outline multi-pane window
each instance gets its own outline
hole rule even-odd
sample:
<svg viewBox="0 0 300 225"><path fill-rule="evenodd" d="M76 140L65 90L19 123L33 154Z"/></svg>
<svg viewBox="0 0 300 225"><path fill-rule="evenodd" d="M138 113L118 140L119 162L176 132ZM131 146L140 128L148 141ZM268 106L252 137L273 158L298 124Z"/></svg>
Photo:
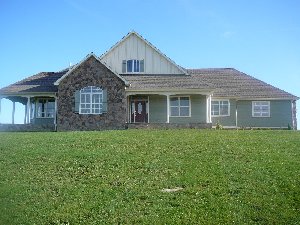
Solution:
<svg viewBox="0 0 300 225"><path fill-rule="evenodd" d="M230 114L230 105L229 100L212 100L211 103L211 115L214 116L229 116Z"/></svg>
<svg viewBox="0 0 300 225"><path fill-rule="evenodd" d="M268 101L253 101L252 104L252 116L255 117L270 117L270 102Z"/></svg>
<svg viewBox="0 0 300 225"><path fill-rule="evenodd" d="M103 105L103 91L101 88L93 86L88 86L90 87L86 87L80 90L80 104L79 113L82 114L100 114L102 113Z"/></svg>
<svg viewBox="0 0 300 225"><path fill-rule="evenodd" d="M189 117L190 115L190 98L188 97L170 97L170 115L174 117Z"/></svg>
<svg viewBox="0 0 300 225"><path fill-rule="evenodd" d="M122 72L127 73L137 73L144 72L144 60L130 59L132 60L123 60L123 65Z"/></svg>
<svg viewBox="0 0 300 225"><path fill-rule="evenodd" d="M37 102L37 117L40 118L52 118L54 117L55 109L55 100L53 99L39 99Z"/></svg>

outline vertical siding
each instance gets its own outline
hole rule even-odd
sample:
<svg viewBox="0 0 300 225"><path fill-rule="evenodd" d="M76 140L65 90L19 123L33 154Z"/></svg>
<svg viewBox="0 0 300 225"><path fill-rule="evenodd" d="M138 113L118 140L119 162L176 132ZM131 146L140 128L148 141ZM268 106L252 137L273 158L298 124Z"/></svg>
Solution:
<svg viewBox="0 0 300 225"><path fill-rule="evenodd" d="M137 59L141 60L144 59L145 61L145 74L182 74L182 71L179 70L176 65L170 62L164 57L151 47L143 40L134 34L132 34L123 42L122 42L115 48L109 52L108 52L106 56L102 58L103 63L104 62L114 70L112 71L117 71L118 73L122 73L122 60Z"/></svg>
<svg viewBox="0 0 300 225"><path fill-rule="evenodd" d="M230 104L230 114L229 116L213 117L212 115L212 125L215 126L218 121L222 126L236 126L236 100L231 99L229 100Z"/></svg>
<svg viewBox="0 0 300 225"><path fill-rule="evenodd" d="M260 118L256 117L252 117L252 101L239 101L237 102L238 110L238 126L241 127L281 127L285 128L289 125L288 124L292 125L292 123L291 102L288 100L274 100L270 101L270 117L262 117Z"/></svg>

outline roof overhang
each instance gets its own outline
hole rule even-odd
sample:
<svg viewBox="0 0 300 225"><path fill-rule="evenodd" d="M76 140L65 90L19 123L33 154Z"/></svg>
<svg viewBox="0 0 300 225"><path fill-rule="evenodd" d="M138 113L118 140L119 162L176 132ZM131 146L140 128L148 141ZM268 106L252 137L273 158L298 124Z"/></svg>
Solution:
<svg viewBox="0 0 300 225"><path fill-rule="evenodd" d="M190 95L194 94L205 95L211 95L213 94L213 90L209 89L147 89L125 89L125 92L126 96L135 95L173 95L186 94Z"/></svg>

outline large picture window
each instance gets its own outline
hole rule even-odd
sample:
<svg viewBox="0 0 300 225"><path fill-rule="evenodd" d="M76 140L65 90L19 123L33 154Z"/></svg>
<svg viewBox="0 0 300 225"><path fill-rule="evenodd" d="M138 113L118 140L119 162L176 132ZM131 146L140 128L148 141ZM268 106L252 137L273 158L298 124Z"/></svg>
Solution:
<svg viewBox="0 0 300 225"><path fill-rule="evenodd" d="M216 117L219 116L230 116L230 104L229 100L212 100L211 103L211 115Z"/></svg>
<svg viewBox="0 0 300 225"><path fill-rule="evenodd" d="M103 109L103 91L101 88L93 86L88 86L90 87L86 87L80 90L80 102L79 113L82 114L101 114Z"/></svg>
<svg viewBox="0 0 300 225"><path fill-rule="evenodd" d="M37 104L37 118L52 118L54 117L55 109L55 100L53 99L38 99Z"/></svg>
<svg viewBox="0 0 300 225"><path fill-rule="evenodd" d="M252 104L252 116L255 117L270 117L270 102L268 101L253 101Z"/></svg>
<svg viewBox="0 0 300 225"><path fill-rule="evenodd" d="M189 117L190 115L190 97L170 97L170 116L175 117Z"/></svg>

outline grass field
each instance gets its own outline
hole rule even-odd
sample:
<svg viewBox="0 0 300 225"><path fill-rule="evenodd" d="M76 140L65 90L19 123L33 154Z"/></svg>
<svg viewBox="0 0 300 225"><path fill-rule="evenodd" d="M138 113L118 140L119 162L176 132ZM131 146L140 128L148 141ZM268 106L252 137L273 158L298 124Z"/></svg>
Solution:
<svg viewBox="0 0 300 225"><path fill-rule="evenodd" d="M43 133L0 133L0 224L123 224L300 224L300 132L286 131L236 131L194 130L138 130L91 132ZM163 188L184 188L176 192L162 192Z"/></svg>

